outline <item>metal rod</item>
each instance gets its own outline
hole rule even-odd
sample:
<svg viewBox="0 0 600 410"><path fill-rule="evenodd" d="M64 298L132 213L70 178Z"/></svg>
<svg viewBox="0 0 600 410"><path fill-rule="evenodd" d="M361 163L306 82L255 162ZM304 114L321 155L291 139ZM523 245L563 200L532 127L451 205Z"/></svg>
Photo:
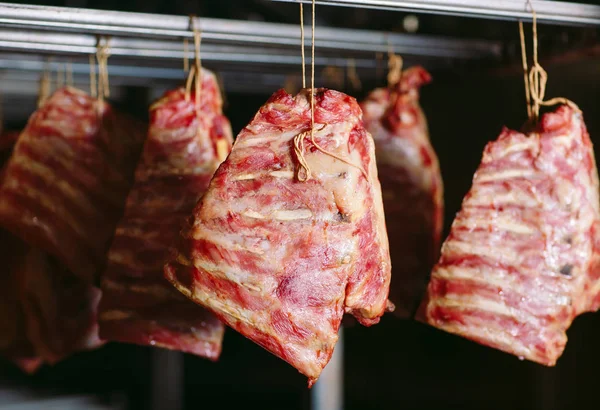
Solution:
<svg viewBox="0 0 600 410"><path fill-rule="evenodd" d="M54 43L60 45L95 47L96 35L112 35L111 51L122 48L176 50L176 53L161 53L167 58L182 58L182 38L191 37L188 17L53 7L0 3L0 26L12 30L3 30L0 37L3 41L16 40L33 43ZM321 28L316 47L323 52L330 50L358 53L369 53L371 59L373 53L387 51L388 43L392 45L396 52L409 55L464 59L499 58L502 54L502 45L498 42L444 38L431 36L399 34L388 34L376 31L326 28ZM252 48L278 57L281 49L296 52L300 44L296 25L203 18L196 19L196 25L202 29L204 44L208 46L234 46L245 49ZM87 33L78 39L67 33ZM72 52L88 52L82 49L71 48ZM52 37L39 31L53 31Z"/></svg>
<svg viewBox="0 0 600 410"><path fill-rule="evenodd" d="M343 410L344 406L344 341L343 328L340 327L338 341L335 347L334 353L330 361L323 371L318 381L313 387L311 391L311 410Z"/></svg>
<svg viewBox="0 0 600 410"><path fill-rule="evenodd" d="M184 399L183 395L184 377L184 357L183 353L160 349L155 349L152 353L152 395L151 410L183 410Z"/></svg>
<svg viewBox="0 0 600 410"><path fill-rule="evenodd" d="M397 11L405 11L482 18L505 20L532 20L532 13L525 0L496 0L492 1L472 0L316 0L317 4L323 5L378 9ZM600 26L600 6L587 4L542 0L531 0L532 5L536 12L539 23L546 23L570 25L584 25L596 27ZM297 3L301 2L308 3L312 0L271 0L273 1Z"/></svg>
<svg viewBox="0 0 600 410"><path fill-rule="evenodd" d="M0 54L0 86L3 95L37 95L38 89L39 74L47 69L53 72L64 69L64 62L56 61L47 62L39 56L25 56L18 54ZM147 85L150 79L154 88L169 88L179 84L185 80L185 74L181 68L142 66L138 64L134 65L118 62L110 65L111 86L116 88L110 91L114 99L119 99L118 88L125 85ZM219 73L223 79L226 90L232 92L270 93L283 85L288 74L284 72L247 71L242 67L238 70L233 67L221 67ZM87 62L72 61L71 66L76 85L84 89L89 89L89 66Z"/></svg>

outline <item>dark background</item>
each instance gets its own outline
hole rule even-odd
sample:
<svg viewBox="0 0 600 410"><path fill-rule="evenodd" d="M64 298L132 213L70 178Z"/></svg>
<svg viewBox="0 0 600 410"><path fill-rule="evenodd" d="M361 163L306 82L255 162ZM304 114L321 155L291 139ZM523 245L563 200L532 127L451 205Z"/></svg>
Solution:
<svg viewBox="0 0 600 410"><path fill-rule="evenodd" d="M600 355L600 314L587 314L577 319L569 332L569 341L565 352L555 368L545 368L441 332L418 323L385 317L380 324L371 328L351 327L345 331L345 406L346 410L413 409L581 409L598 409L600 400L596 389ZM420 17L420 33L469 38L483 38L503 41L506 51L501 64L473 63L434 73L434 83L422 90L422 103L429 120L432 141L440 160L445 185L446 225L450 224L470 183L485 144L497 136L504 124L517 129L526 119L516 23L427 15ZM186 355L184 387L186 409L223 409L254 408L263 410L308 409L310 394L305 379L291 367L233 331L227 330L222 356L218 364ZM145 347L111 344L97 351L79 354L51 368L43 368L36 376L26 377L8 365L1 366L4 385L24 385L59 394L81 392L98 394L106 401L124 396L135 410L150 408L153 350ZM600 111L598 105L600 94L600 56L597 29L542 26L540 30L541 54L549 74L548 97L563 96L576 102L583 110L592 139L600 147ZM90 0L38 1L42 4L172 14L195 14L199 16L272 21L295 24L298 20L297 6L254 0L170 0ZM402 32L403 13L397 13L322 7L318 11L318 25ZM228 94L226 113L232 121L235 134L244 126L274 90L266 90L260 94ZM145 115L143 91L137 90L138 102L120 104L141 116ZM360 98L374 86L384 84L381 77L377 83L366 83L363 90L348 91Z"/></svg>

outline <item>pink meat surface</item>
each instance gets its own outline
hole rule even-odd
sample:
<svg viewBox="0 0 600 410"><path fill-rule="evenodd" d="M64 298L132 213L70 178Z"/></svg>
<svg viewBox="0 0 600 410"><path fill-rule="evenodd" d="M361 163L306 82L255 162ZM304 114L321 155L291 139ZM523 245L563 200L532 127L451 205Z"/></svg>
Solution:
<svg viewBox="0 0 600 410"><path fill-rule="evenodd" d="M386 309L390 277L389 250L372 138L363 126L361 109L354 99L340 92L321 89L315 91L315 141L322 148L353 164L348 164L320 151L306 137L304 155L313 177L303 183L297 180L298 159L294 152L294 138L310 129L310 93L305 89L295 97L282 90L274 94L237 138L230 156L219 168L181 235L178 251L165 269L166 276L183 294L211 310L227 324L295 367L314 383L329 360L338 338L338 331L344 312L352 314L364 325L376 324Z"/></svg>
<svg viewBox="0 0 600 410"><path fill-rule="evenodd" d="M103 296L100 309L100 332L104 339L162 347L192 353L212 359L218 359L225 327L214 315L176 291L164 277L163 267L170 254L170 248L177 239L185 220L192 212L198 200L204 193L216 169L229 153L232 145L232 131L228 120L222 113L222 101L215 75L204 69L200 109L197 113L193 94L186 100L184 88L169 92L151 107L151 119L148 137L136 173L134 186L128 197L124 216L117 227L116 234L109 253L109 263L102 280Z"/></svg>
<svg viewBox="0 0 600 410"><path fill-rule="evenodd" d="M451 232L443 246L441 259L433 271L428 289L427 320L433 326L532 361L552 367L563 352L567 340L566 331L577 314L597 309L600 272L598 268L598 228L600 219L597 170L592 145L581 114L565 105L541 117L537 130L526 135L506 128L497 140L488 144L472 185L452 226Z"/></svg>
<svg viewBox="0 0 600 410"><path fill-rule="evenodd" d="M437 156L430 142L427 121L419 103L419 88L431 81L430 75L422 67L414 67L404 71L400 82L392 88L382 88L374 90L361 105L364 113L365 126L372 135L375 142L378 170L382 188L393 273L389 297L396 307L395 314L400 317L407 318L412 316L425 291L428 276L438 258L443 226L443 184Z"/></svg>

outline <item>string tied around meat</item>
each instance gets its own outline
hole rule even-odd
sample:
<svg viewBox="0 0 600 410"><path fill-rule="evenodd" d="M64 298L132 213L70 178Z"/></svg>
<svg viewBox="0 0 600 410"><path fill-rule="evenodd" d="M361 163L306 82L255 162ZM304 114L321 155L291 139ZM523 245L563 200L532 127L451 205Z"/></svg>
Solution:
<svg viewBox="0 0 600 410"><path fill-rule="evenodd" d="M50 58L46 62L44 70L40 78L38 92L38 97L37 104L39 108L43 105L50 95L52 86L51 84L52 80L50 74Z"/></svg>
<svg viewBox="0 0 600 410"><path fill-rule="evenodd" d="M387 80L389 88L393 88L400 83L402 76L403 65L403 61L402 57L394 53L393 47L388 37L388 73Z"/></svg>
<svg viewBox="0 0 600 410"><path fill-rule="evenodd" d="M202 37L201 30L198 29L195 24L195 16L191 15L190 18L190 26L193 33L195 50L194 51L194 63L189 71L186 83L185 96L186 101L190 101L191 97L191 89L192 85L195 85L194 101L197 114L199 117L202 103L202 84L203 78L202 74L201 53L201 43ZM187 51L184 59L187 61ZM183 68L189 68L188 64Z"/></svg>
<svg viewBox="0 0 600 410"><path fill-rule="evenodd" d="M563 97L557 97L544 101L548 77L546 70L539 64L538 49L537 15L530 1L531 0L527 0L527 5L531 8L532 16L533 46L533 64L530 71L528 68L526 46L524 31L523 26L523 22L519 20L519 30L521 46L521 53L524 76L525 90L528 117L530 121L537 122L539 118L541 106L551 106L559 104L568 105L577 112L581 112L580 108L572 101Z"/></svg>
<svg viewBox="0 0 600 410"><path fill-rule="evenodd" d="M548 79L548 74L540 64L534 64L529 75L530 92L533 103L533 113L536 120L539 118L539 114L540 106L552 106L560 104L568 105L577 112L581 112L581 109L572 101L563 97L556 97L548 100L544 100L545 96L546 86Z"/></svg>
<svg viewBox="0 0 600 410"><path fill-rule="evenodd" d="M310 142L316 149L322 153L357 169L367 178L367 173L363 168L340 156L325 149L316 142L314 133L314 129L313 129L302 132L293 138L294 152L299 163L297 174L297 177L300 182L306 182L311 178L312 172L304 153L305 153L305 140L308 138ZM319 132L324 130L328 126L325 124L317 131Z"/></svg>
<svg viewBox="0 0 600 410"><path fill-rule="evenodd" d="M97 85L97 92L93 91L96 87L92 87L92 95L98 99L98 109L100 113L103 109L105 97L106 98L110 97L110 89L108 67L108 59L110 55L110 39L99 37L97 44L96 59L98 66L98 74L97 83L94 79L93 86ZM91 76L95 78L95 75Z"/></svg>
<svg viewBox="0 0 600 410"><path fill-rule="evenodd" d="M300 133L294 137L293 143L294 147L294 152L299 164L297 172L297 179L301 182L306 182L311 178L312 172L305 156L305 139L308 138L315 148L324 154L358 169L359 169L366 178L368 177L366 172L362 167L355 164L336 154L326 150L317 143L315 139L315 45L315 39L316 1L312 0L312 28L311 51L311 87L309 91L310 95L310 129ZM303 74L305 71L304 35L303 12L303 7L300 3L301 26L302 48L302 58ZM327 125L325 123L319 131L322 131Z"/></svg>

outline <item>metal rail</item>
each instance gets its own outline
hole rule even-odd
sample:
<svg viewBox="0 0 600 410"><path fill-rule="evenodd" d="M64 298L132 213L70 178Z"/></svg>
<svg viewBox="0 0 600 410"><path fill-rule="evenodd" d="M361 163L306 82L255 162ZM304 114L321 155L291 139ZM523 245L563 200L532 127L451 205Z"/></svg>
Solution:
<svg viewBox="0 0 600 410"><path fill-rule="evenodd" d="M339 338L334 351L332 358L323 371L319 379L311 391L311 410L344 410L344 339L343 328L340 327L339 334Z"/></svg>
<svg viewBox="0 0 600 410"><path fill-rule="evenodd" d="M95 44L95 35L112 35L112 54L124 55L129 54L133 57L183 58L182 39L192 37L189 17L53 7L0 3L0 27L12 30L3 30L0 36L3 42L0 48L16 49L15 41L22 41L24 48L31 46L33 52L88 53ZM390 44L396 52L408 55L463 59L499 58L503 49L499 42L455 39L419 35L389 34L376 31L320 28L316 46L323 53L335 50L335 55L368 53L371 60L374 52L386 52ZM293 56L297 57L300 44L298 25L202 18L197 18L194 23L203 31L203 58L211 58L211 51L206 47L225 46L236 46L236 50L225 51L232 58L244 62L267 64L275 62L297 64L297 58L290 59L281 55L280 50L293 51ZM261 50L263 56L269 55L270 59L247 60L245 50L249 49L254 52ZM86 33L84 37L77 39L71 35L54 36L40 35L43 31L57 33ZM214 59L222 58L217 54Z"/></svg>
<svg viewBox="0 0 600 410"><path fill-rule="evenodd" d="M527 21L532 19L531 9L527 4L527 0L496 0L492 1L472 0L316 0L316 4L323 5L378 9L422 13L429 13L480 18L507 20L523 20ZM571 25L582 25L600 27L600 6L590 4L572 3L542 0L531 0L530 2L537 15L538 21L544 23ZM280 2L309 3L313 0L271 0Z"/></svg>
<svg viewBox="0 0 600 410"><path fill-rule="evenodd" d="M66 60L56 60L48 61L37 55L26 56L19 54L0 53L0 87L3 95L17 96L26 94L37 95L38 89L39 74L47 69L51 74L54 83L59 72L64 74L66 67ZM184 81L186 76L181 67L177 68L154 66L142 66L124 61L114 60L109 65L111 94L116 97L118 88L124 86L147 86L150 82L153 88L161 88L172 87ZM242 71L233 67L223 66L219 71L226 91L258 93L264 93L268 94L283 85L287 77L286 73L262 71ZM87 59L83 60L74 59L68 63L75 79L75 84L85 89L89 88L90 69ZM27 82L32 84L24 86Z"/></svg>
<svg viewBox="0 0 600 410"><path fill-rule="evenodd" d="M36 53L71 54L94 54L96 49L96 37L91 35L64 33L53 33L18 30L0 29L0 49L15 51L19 50ZM300 64L299 41L286 47L266 47L253 44L241 45L236 41L228 44L224 42L202 44L202 60L264 64L291 65ZM407 38L402 44L398 41L395 48L405 55L441 58L452 58L464 60L482 58L497 58L502 53L499 43L489 43L454 41L436 37ZM317 46L319 50L315 61L317 65L345 65L350 57L355 58L357 67L374 67L374 52L383 51L387 48L384 35L371 41L354 42L321 40ZM182 60L185 56L183 42L154 39L133 39L125 37L111 38L110 47L110 55L123 57ZM193 51L188 49L188 58L193 58ZM337 49L335 54L330 49Z"/></svg>

